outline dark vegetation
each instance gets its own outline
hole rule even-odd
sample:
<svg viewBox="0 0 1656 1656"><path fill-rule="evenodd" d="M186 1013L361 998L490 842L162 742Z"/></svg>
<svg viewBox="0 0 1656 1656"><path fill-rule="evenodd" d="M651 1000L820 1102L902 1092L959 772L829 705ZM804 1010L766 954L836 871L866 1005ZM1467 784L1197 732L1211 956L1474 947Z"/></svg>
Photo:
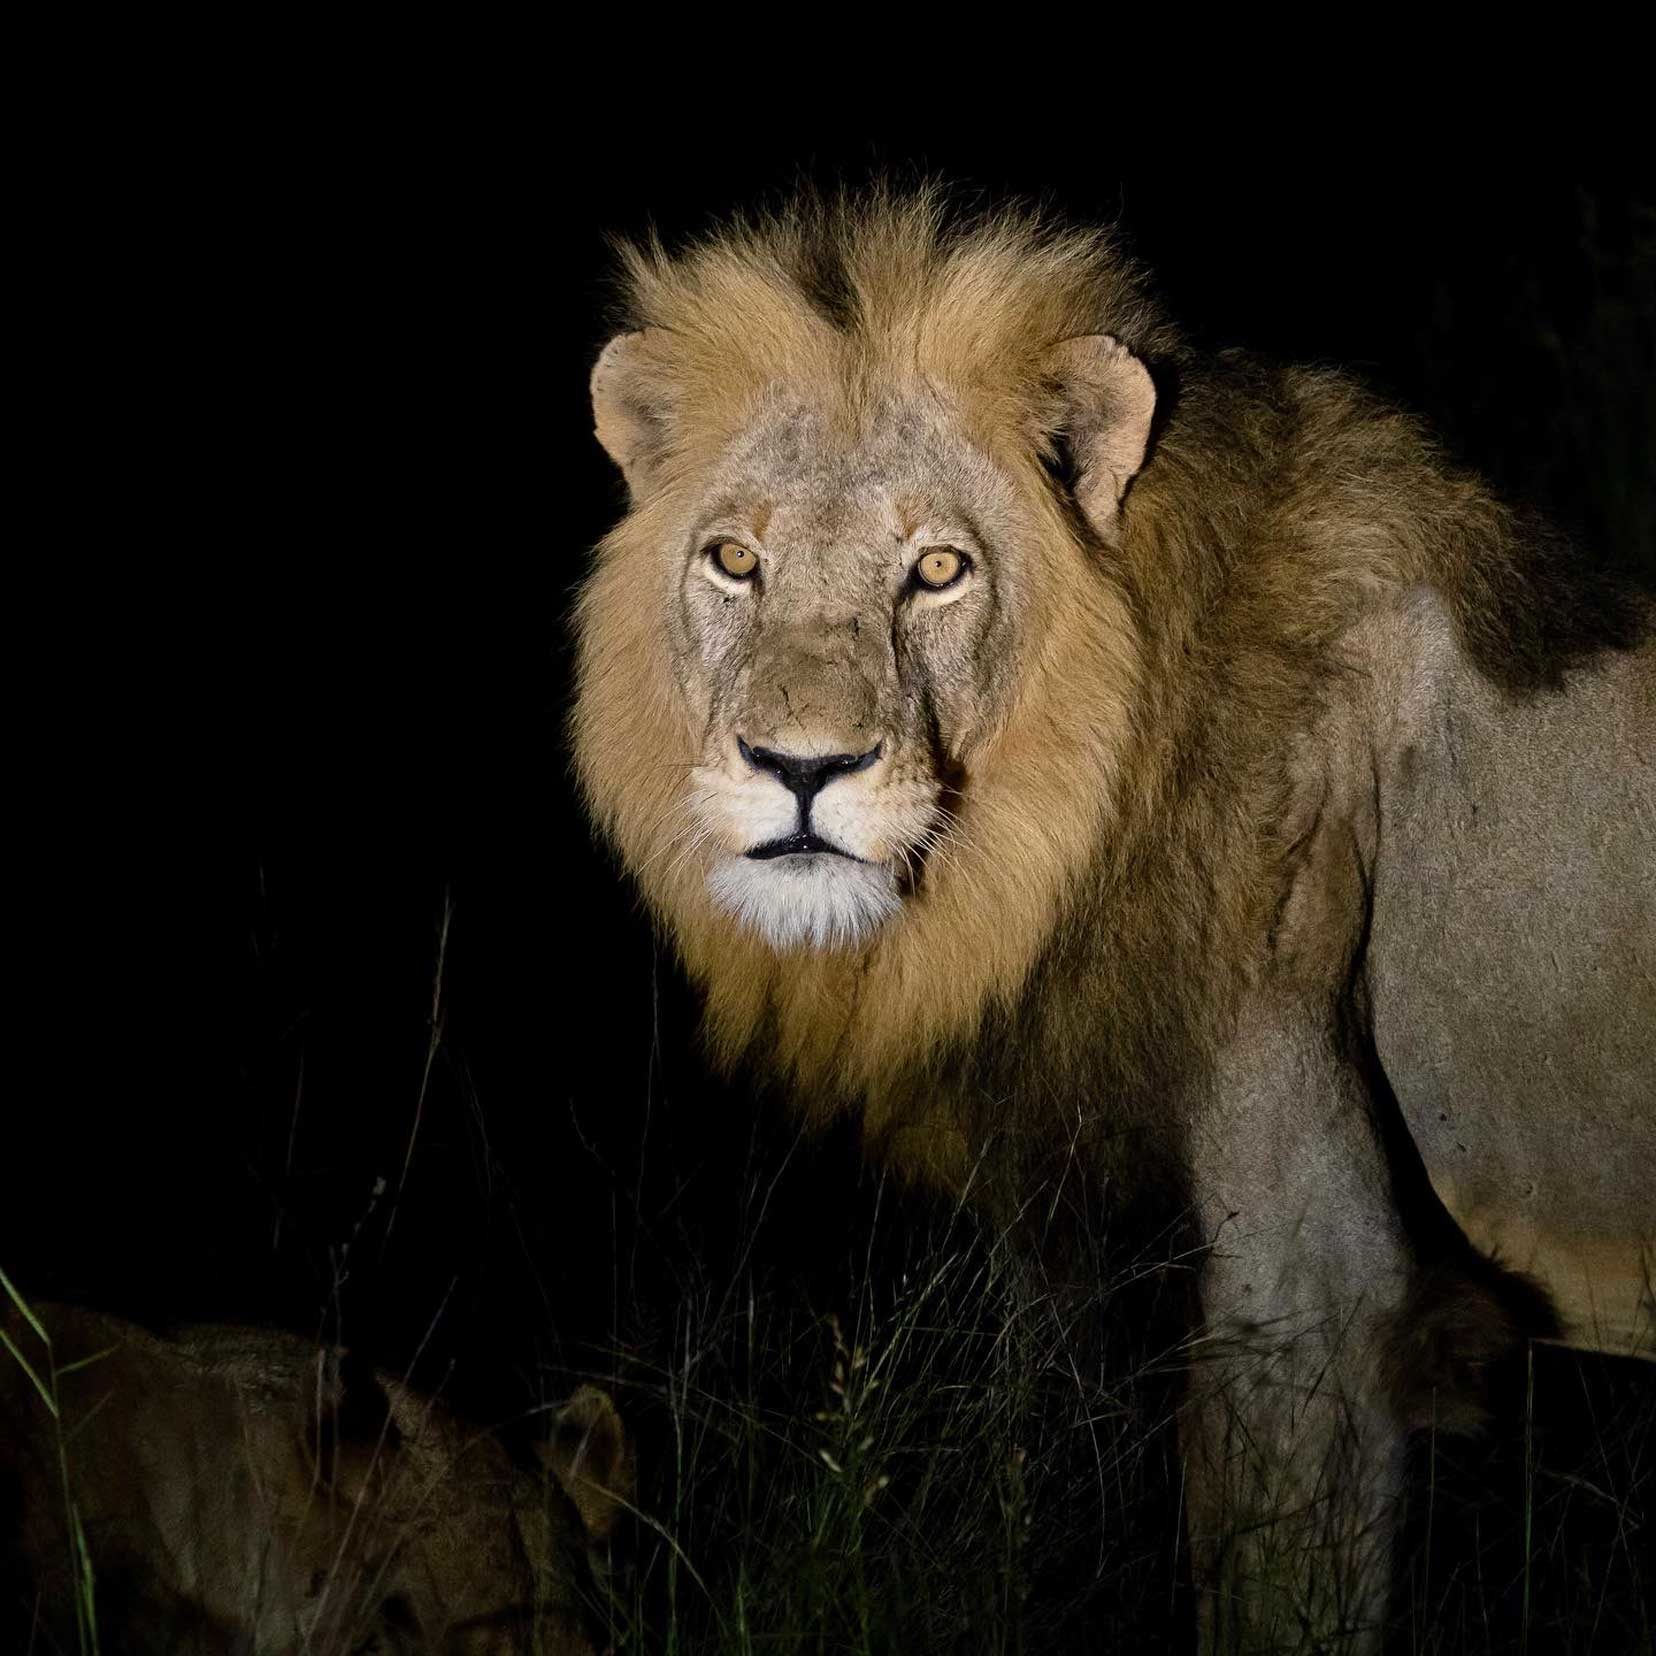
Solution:
<svg viewBox="0 0 1656 1656"><path fill-rule="evenodd" d="M388 160L361 136L317 153L250 140L234 189L203 159L149 205L112 183L107 244L142 248L170 345L119 303L96 324L111 408L148 429L129 495L145 544L98 591L117 649L90 645L66 683L44 798L69 801L44 888L52 938L30 965L64 1020L24 1017L19 1041L50 1077L22 1100L34 1143L0 1159L0 1261L25 1290L145 1318L267 1321L342 1337L395 1368L430 1335L416 1380L486 1420L510 1419L585 1374L609 1384L640 1441L641 1510L613 1618L623 1648L646 1650L1164 1650L1183 1614L1169 1384L1182 1356L1158 1311L1182 1264L1152 1238L1110 1239L1093 1295L1044 1277L960 1213L863 1172L849 1135L799 1141L779 1105L708 1077L694 1057L694 1004L580 818L562 754L567 595L619 498L589 430L584 375L602 336L602 231L693 225L810 164L860 166L870 154L680 149L646 178L599 158L553 199L527 161L506 175L411 149ZM1120 212L1183 317L1214 339L1347 364L1420 410L1510 494L1549 510L1603 559L1648 580L1656 537L1656 195L1555 177L1381 176L1259 195L1245 170L1122 184L1113 163L935 145L896 148L995 190L1048 188L1079 216ZM1423 1652L1651 1649L1656 1396L1649 1371L1542 1350L1486 1440L1421 1444L1399 1648Z"/></svg>

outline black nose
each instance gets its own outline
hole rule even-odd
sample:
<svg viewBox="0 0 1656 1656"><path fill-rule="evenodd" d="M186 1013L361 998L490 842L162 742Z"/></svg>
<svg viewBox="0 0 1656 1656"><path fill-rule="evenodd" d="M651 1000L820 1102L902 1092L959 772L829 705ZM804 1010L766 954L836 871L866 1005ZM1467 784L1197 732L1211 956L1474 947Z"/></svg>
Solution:
<svg viewBox="0 0 1656 1656"><path fill-rule="evenodd" d="M755 768L775 775L798 799L803 817L816 793L837 776L857 772L870 767L879 759L884 744L878 743L862 755L838 754L818 756L794 756L763 747L751 747L738 736L738 746L742 757Z"/></svg>

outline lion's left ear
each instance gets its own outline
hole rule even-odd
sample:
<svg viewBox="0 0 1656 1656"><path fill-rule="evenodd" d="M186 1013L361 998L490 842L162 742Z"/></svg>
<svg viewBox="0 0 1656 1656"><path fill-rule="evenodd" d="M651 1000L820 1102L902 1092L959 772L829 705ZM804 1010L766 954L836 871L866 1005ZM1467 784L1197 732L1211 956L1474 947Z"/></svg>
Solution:
<svg viewBox="0 0 1656 1656"><path fill-rule="evenodd" d="M1058 389L1060 402L1054 426L1066 436L1075 462L1074 494L1082 511L1097 532L1108 541L1116 534L1122 499L1145 459L1156 401L1155 386L1145 365L1112 335L1075 336L1051 348L1043 362L1047 374Z"/></svg>
<svg viewBox="0 0 1656 1656"><path fill-rule="evenodd" d="M635 1496L636 1477L632 1449L625 1427L608 1393L593 1385L583 1385L553 1413L550 1439L537 1447L542 1460L576 1506L587 1534L597 1540L607 1537Z"/></svg>

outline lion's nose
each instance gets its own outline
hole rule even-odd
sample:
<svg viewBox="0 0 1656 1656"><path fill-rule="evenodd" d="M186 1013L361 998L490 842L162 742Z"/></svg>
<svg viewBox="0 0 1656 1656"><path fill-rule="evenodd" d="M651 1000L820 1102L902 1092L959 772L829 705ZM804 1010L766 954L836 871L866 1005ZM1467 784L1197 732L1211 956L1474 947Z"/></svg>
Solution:
<svg viewBox="0 0 1656 1656"><path fill-rule="evenodd" d="M756 769L775 775L798 798L802 813L807 812L814 796L835 777L867 769L879 759L884 743L878 743L862 755L836 754L816 756L792 755L764 747L751 747L738 736L738 748L743 759Z"/></svg>

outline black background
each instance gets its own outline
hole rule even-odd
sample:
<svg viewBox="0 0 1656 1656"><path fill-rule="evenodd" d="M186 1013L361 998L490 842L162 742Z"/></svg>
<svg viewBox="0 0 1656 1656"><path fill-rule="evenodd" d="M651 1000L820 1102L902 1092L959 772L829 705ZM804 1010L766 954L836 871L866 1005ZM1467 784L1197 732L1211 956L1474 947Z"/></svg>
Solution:
<svg viewBox="0 0 1656 1656"><path fill-rule="evenodd" d="M791 184L926 167L989 195L1044 195L1080 219L1118 218L1198 338L1346 365L1433 420L1458 452L1577 531L1594 556L1648 573L1656 526L1651 482L1656 188L1599 171L1502 166L1498 143L1426 158L1358 156L1335 132L1289 172L1258 146L1215 144L1198 166L1100 132L849 137L709 119L646 135L625 110L592 122L478 89L344 122L295 91L244 117L232 84L183 114L157 103L99 149L80 192L31 255L48 298L33 336L49 361L30 436L55 501L40 543L58 581L13 623L42 664L17 704L20 744L37 777L16 808L31 836L16 895L44 924L21 951L0 1258L29 1291L91 1300L147 1318L208 1317L330 1327L399 1362L437 1319L436 1347L466 1355L483 1391L534 1358L599 1370L618 1332L651 1320L680 1284L751 1244L770 1270L819 1282L826 1301L872 1198L849 1141L796 1146L784 1114L705 1076L693 1055L694 1004L578 810L564 747L570 593L623 496L591 434L585 377L607 331L607 236L659 226L669 240Z"/></svg>

